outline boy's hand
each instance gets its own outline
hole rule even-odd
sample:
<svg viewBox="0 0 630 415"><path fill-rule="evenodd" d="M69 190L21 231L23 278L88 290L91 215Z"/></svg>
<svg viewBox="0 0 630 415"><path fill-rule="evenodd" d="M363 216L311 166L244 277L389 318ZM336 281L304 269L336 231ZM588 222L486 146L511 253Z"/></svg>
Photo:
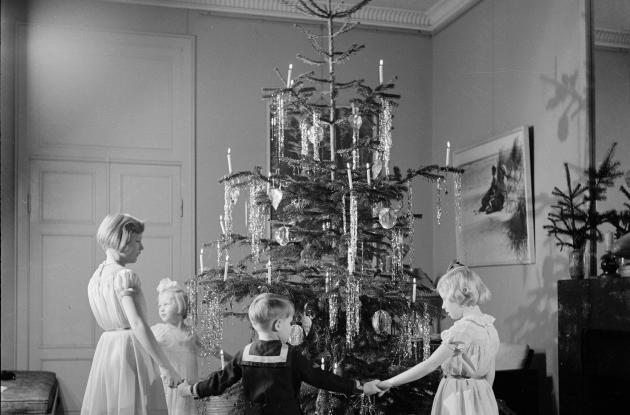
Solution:
<svg viewBox="0 0 630 415"><path fill-rule="evenodd" d="M368 382L363 385L363 391L365 395L370 396L377 393L381 393L383 391L377 387L377 384L380 383L380 380L373 380L369 382Z"/></svg>
<svg viewBox="0 0 630 415"><path fill-rule="evenodd" d="M177 386L177 390L178 394L182 397L192 397L191 386L185 379L182 383Z"/></svg>

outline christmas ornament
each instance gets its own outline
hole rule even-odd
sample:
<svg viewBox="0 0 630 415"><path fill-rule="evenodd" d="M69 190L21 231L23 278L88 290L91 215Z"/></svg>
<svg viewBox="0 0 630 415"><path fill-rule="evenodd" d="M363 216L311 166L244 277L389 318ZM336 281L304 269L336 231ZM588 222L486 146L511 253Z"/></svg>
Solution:
<svg viewBox="0 0 630 415"><path fill-rule="evenodd" d="M313 116L313 122L312 126L308 129L308 137L309 141L313 144L313 156L314 160L318 161L320 160L319 151L319 143L323 140L324 134L324 130L319 120L320 114L314 111Z"/></svg>
<svg viewBox="0 0 630 415"><path fill-rule="evenodd" d="M288 343L294 346L297 346L303 343L305 335L303 328L299 325L292 325L291 328Z"/></svg>
<svg viewBox="0 0 630 415"><path fill-rule="evenodd" d="M269 198L275 211L278 207L283 197L283 193L281 189L277 188L271 188L268 193Z"/></svg>
<svg viewBox="0 0 630 415"><path fill-rule="evenodd" d="M285 246L289 243L290 239L290 236L289 229L287 226L283 226L278 228L274 231L274 240L280 244L281 246Z"/></svg>
<svg viewBox="0 0 630 415"><path fill-rule="evenodd" d="M357 198L355 193L351 191L350 198L350 239L347 254L347 265L349 274L353 274L355 269L356 256L357 252L357 239L358 221Z"/></svg>
<svg viewBox="0 0 630 415"><path fill-rule="evenodd" d="M381 109L379 119L379 150L382 154L383 166L386 176L389 175L389 168L390 154L392 143L392 138L391 134L392 126L392 120L391 103L384 99L380 99Z"/></svg>
<svg viewBox="0 0 630 415"><path fill-rule="evenodd" d="M308 316L307 315L303 315L301 321L302 323L302 327L304 331L305 336L308 336L309 333L313 323L312 324L312 319Z"/></svg>
<svg viewBox="0 0 630 415"><path fill-rule="evenodd" d="M373 314L372 319L372 326L377 334L391 334L392 328L392 320L391 316L387 311L383 310L378 310Z"/></svg>
<svg viewBox="0 0 630 415"><path fill-rule="evenodd" d="M384 229L390 229L396 225L397 219L397 215L394 209L388 208L382 208L379 212L379 222Z"/></svg>
<svg viewBox="0 0 630 415"><path fill-rule="evenodd" d="M377 178L382 170L382 162L380 158L378 157L378 153L375 153L375 155L373 159L373 163L371 167L372 174L372 178L375 179Z"/></svg>
<svg viewBox="0 0 630 415"><path fill-rule="evenodd" d="M308 154L308 149L309 133L308 129L309 129L307 121L304 119L302 119L299 124L300 133L301 139L301 155L303 156L307 156Z"/></svg>

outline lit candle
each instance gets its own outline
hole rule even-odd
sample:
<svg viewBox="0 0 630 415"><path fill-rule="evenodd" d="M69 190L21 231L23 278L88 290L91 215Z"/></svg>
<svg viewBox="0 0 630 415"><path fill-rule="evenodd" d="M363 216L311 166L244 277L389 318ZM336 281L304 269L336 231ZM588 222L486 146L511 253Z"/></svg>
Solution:
<svg viewBox="0 0 630 415"><path fill-rule="evenodd" d="M267 283L270 284L271 284L272 280L271 267L271 261L269 258L267 265Z"/></svg>
<svg viewBox="0 0 630 415"><path fill-rule="evenodd" d="M224 216L220 215L220 225L222 232L222 234L225 234L226 232L224 223L223 218L223 217Z"/></svg>
<svg viewBox="0 0 630 415"><path fill-rule="evenodd" d="M227 281L228 272L229 268L229 255L226 250L225 259L224 276L224 281Z"/></svg>
<svg viewBox="0 0 630 415"><path fill-rule="evenodd" d="M231 176L232 173L231 156L231 148L228 148L227 153L228 171Z"/></svg>
<svg viewBox="0 0 630 415"><path fill-rule="evenodd" d="M338 364L339 363L335 362L333 368L333 373L336 374L337 374L338 370Z"/></svg>
<svg viewBox="0 0 630 415"><path fill-rule="evenodd" d="M321 357L321 370L325 370L325 361L324 357Z"/></svg>
<svg viewBox="0 0 630 415"><path fill-rule="evenodd" d="M224 353L222 349L220 351L221 367L222 371L225 367Z"/></svg>
<svg viewBox="0 0 630 415"><path fill-rule="evenodd" d="M366 172L367 182L368 186L371 186L371 176L370 163L366 163Z"/></svg>
<svg viewBox="0 0 630 415"><path fill-rule="evenodd" d="M292 68L292 64L289 65L289 66L287 78L287 87L288 89L291 85L291 80Z"/></svg>
<svg viewBox="0 0 630 415"><path fill-rule="evenodd" d="M447 141L446 156L446 161L445 165L448 166L450 165L450 141Z"/></svg>
<svg viewBox="0 0 630 415"><path fill-rule="evenodd" d="M204 250L202 247L200 250L199 259L200 269L200 273L203 273L204 269L204 263L203 258L204 254Z"/></svg>
<svg viewBox="0 0 630 415"><path fill-rule="evenodd" d="M347 169L348 181L350 190L352 190L353 186L352 181L352 172L351 168L350 163L347 163Z"/></svg>
<svg viewBox="0 0 630 415"><path fill-rule="evenodd" d="M382 58L379 62L379 84L383 84L383 61Z"/></svg>
<svg viewBox="0 0 630 415"><path fill-rule="evenodd" d="M412 302L415 303L416 299L416 278L413 278L413 282L412 297Z"/></svg>

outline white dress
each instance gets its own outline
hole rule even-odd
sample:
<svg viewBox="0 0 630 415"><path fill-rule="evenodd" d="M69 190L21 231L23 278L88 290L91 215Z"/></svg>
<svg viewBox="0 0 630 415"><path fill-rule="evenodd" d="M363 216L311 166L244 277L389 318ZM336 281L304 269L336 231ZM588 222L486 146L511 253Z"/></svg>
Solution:
<svg viewBox="0 0 630 415"><path fill-rule="evenodd" d="M185 379L191 384L198 380L198 365L197 356L199 348L198 337L193 333L189 326L184 326L180 328L164 323L158 323L151 327L156 338L169 360L181 377ZM169 415L193 415L197 413L197 407L196 403L192 397L183 397L178 394L177 389L172 389L165 386L165 392Z"/></svg>
<svg viewBox="0 0 630 415"><path fill-rule="evenodd" d="M459 352L442 364L442 369L445 377L441 381L434 399L431 414L436 415L498 415L498 406L491 385L485 378L491 369L499 347L499 336L493 324L495 320L491 315L484 314L477 316L467 316L457 320L451 328L442 332L441 336L444 343L455 344Z"/></svg>
<svg viewBox="0 0 630 415"><path fill-rule="evenodd" d="M104 330L97 344L86 388L81 411L81 415L140 415L167 414L166 402L162 382L157 364L145 350L133 333L121 303L122 298L128 295L133 296L136 307L141 316L145 315L146 303L140 287L140 281L134 272L115 263L103 263L98 268L88 283L88 296L91 308L97 323Z"/></svg>

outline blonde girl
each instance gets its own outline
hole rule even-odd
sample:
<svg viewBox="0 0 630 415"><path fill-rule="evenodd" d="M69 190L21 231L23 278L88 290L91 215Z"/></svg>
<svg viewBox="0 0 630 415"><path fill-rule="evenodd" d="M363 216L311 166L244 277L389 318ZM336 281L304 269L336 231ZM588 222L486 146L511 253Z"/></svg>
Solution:
<svg viewBox="0 0 630 415"><path fill-rule="evenodd" d="M146 321L145 314L146 305L139 278L127 265L135 263L143 249L142 238L145 223L128 214L114 214L105 217L98 229L97 240L105 252L107 258L99 266L88 283L88 298L95 320L104 331L97 344L85 392L81 411L82 415L126 414L131 415L166 414L167 410L163 386L163 382L170 387L175 387L180 382L180 376L163 353Z"/></svg>
<svg viewBox="0 0 630 415"><path fill-rule="evenodd" d="M497 403L492 389L495 373L495 359L499 345L499 338L494 325L495 318L482 312L478 305L490 300L490 292L477 274L456 261L440 279L436 287L443 300L442 307L455 322L451 328L441 332L442 343L429 358L404 372L377 384L379 388L384 390L417 380L441 367L444 375L434 398L431 415L498 415Z"/></svg>

